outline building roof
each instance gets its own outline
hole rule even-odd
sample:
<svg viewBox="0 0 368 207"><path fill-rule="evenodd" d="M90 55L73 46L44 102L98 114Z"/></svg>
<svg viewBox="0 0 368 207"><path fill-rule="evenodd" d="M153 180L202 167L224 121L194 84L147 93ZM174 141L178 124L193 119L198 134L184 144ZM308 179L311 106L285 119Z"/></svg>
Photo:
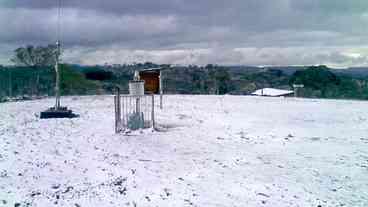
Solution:
<svg viewBox="0 0 368 207"><path fill-rule="evenodd" d="M289 90L285 90L270 88L265 88L257 90L256 91L252 93L252 95L265 96L270 96L275 97L289 95L294 93L294 92Z"/></svg>
<svg viewBox="0 0 368 207"><path fill-rule="evenodd" d="M148 68L138 69L139 72L158 72L162 70L167 70L171 68L169 67L158 67L156 68Z"/></svg>

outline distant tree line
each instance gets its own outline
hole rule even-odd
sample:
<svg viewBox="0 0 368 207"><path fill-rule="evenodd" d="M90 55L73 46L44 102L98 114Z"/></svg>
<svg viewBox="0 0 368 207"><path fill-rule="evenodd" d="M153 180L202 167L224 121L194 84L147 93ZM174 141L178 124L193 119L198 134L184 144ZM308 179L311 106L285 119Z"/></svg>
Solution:
<svg viewBox="0 0 368 207"><path fill-rule="evenodd" d="M325 66L311 66L305 70L297 71L291 76L289 81L290 85L295 84L304 84L303 95L304 97L323 98L334 98L357 99L368 99L368 78L358 78L347 75L338 75L334 73L328 68Z"/></svg>
<svg viewBox="0 0 368 207"><path fill-rule="evenodd" d="M324 66L315 66L294 68L286 67L277 67L264 68L240 66L223 66L212 64L204 66L191 65L187 66L177 66L161 65L147 62L140 63L117 65L107 65L87 66L62 64L61 69L61 95L109 94L113 93L116 87L120 88L124 94L128 92L128 83L132 78L135 70L150 68L163 67L168 68L163 72L164 78L164 87L165 93L176 94L225 94L244 95L249 94L258 89L267 87L292 90L293 84L301 84L305 86L299 93L302 97L313 98L334 98L357 99L368 99L368 77L351 76L346 73L341 73ZM16 66L0 66L0 101L7 97L28 96L48 96L53 95L55 74L53 67L55 63L55 47L51 45L44 47L37 47L29 46L16 49L12 60Z"/></svg>
<svg viewBox="0 0 368 207"><path fill-rule="evenodd" d="M249 94L258 89L268 87L291 90L293 84L303 84L305 87L301 90L300 95L304 97L313 98L323 98L368 99L368 79L353 77L346 75L335 74L330 69L325 66L313 66L298 70L289 75L278 69L272 69L262 68L251 70L235 70L231 67L214 65L200 66L192 66L171 67L164 71L164 85L165 93L174 94L225 94L244 95ZM69 65L62 65L61 70L61 90L63 95L108 94L113 93L116 87L120 87L123 93L128 93L128 82L132 79L134 71L142 68L146 64L130 64L132 65L108 66L91 66ZM53 95L54 83L54 68L51 66L37 67L37 68L26 66L0 67L0 97L31 95L42 95L49 96Z"/></svg>

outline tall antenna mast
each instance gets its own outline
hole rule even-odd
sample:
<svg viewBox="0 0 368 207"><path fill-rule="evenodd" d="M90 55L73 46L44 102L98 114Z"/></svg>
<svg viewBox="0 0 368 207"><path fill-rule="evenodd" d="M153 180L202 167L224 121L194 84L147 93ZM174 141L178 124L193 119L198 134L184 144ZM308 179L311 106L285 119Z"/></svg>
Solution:
<svg viewBox="0 0 368 207"><path fill-rule="evenodd" d="M60 40L61 38L61 0L58 0L58 8L57 6L58 10L57 23L57 39Z"/></svg>
<svg viewBox="0 0 368 207"><path fill-rule="evenodd" d="M61 48L60 37L61 30L60 29L61 25L60 20L61 22L61 0L57 0L58 2L58 6L57 11L58 9L57 24L57 32L56 51L56 59L55 68L56 76L55 95L56 100L55 105L55 109L59 109L60 107L60 82L59 65Z"/></svg>
<svg viewBox="0 0 368 207"><path fill-rule="evenodd" d="M60 102L60 77L59 66L61 51L61 45L60 41L61 37L61 0L56 0L58 4L57 7L57 34L56 49L55 54L56 52L55 70L56 75L55 94L56 101L55 102L55 106L50 108L47 110L40 113L40 118L42 119L57 118L71 118L79 116L75 114L71 111L73 110L68 110L67 107L61 107Z"/></svg>

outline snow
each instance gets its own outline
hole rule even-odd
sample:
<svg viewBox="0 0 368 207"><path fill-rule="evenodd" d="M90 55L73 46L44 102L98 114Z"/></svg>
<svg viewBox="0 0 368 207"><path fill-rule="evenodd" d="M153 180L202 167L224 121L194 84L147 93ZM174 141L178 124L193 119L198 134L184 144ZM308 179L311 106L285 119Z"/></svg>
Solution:
<svg viewBox="0 0 368 207"><path fill-rule="evenodd" d="M77 119L39 120L38 113L53 104L53 99L0 104L0 206L49 206L115 206L264 206L268 207L303 206L368 206L368 102L306 99L233 96L173 96L165 96L164 110L157 109L157 122L160 126L160 131L143 130L127 136L114 134L113 96L66 97L61 101L81 115Z"/></svg>
<svg viewBox="0 0 368 207"><path fill-rule="evenodd" d="M264 88L262 89L256 90L256 91L252 93L252 95L265 96L273 96L273 97L289 95L289 94L293 94L294 93L293 91L285 90L270 88Z"/></svg>

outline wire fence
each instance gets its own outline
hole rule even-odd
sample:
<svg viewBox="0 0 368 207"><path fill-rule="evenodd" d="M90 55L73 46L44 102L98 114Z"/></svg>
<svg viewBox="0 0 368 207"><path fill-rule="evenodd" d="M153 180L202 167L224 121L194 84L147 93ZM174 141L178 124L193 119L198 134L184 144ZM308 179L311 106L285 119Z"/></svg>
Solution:
<svg viewBox="0 0 368 207"><path fill-rule="evenodd" d="M117 133L146 128L155 128L155 100L154 95L144 95L138 96L126 95L122 95L118 92L114 97L115 113L115 132Z"/></svg>

